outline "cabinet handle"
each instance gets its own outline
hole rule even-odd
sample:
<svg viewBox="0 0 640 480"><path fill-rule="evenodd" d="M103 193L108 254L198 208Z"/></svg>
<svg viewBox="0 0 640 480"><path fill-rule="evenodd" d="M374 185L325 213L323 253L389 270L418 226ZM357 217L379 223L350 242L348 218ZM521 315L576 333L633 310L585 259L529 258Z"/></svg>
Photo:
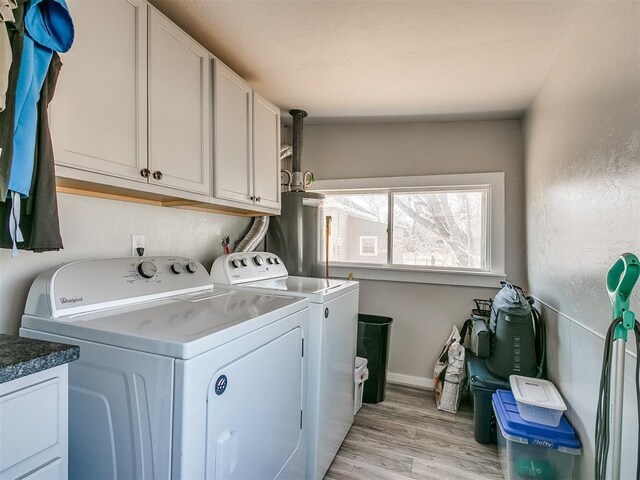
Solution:
<svg viewBox="0 0 640 480"><path fill-rule="evenodd" d="M256 196L256 201L259 202L261 201L261 197L259 195L257 198Z"/></svg>
<svg viewBox="0 0 640 480"><path fill-rule="evenodd" d="M163 176L162 172L160 171L155 171L153 174L153 178L157 180L161 180Z"/></svg>
<svg viewBox="0 0 640 480"><path fill-rule="evenodd" d="M252 196L249 197L251 201L255 201L256 199L256 197L252 195Z"/></svg>
<svg viewBox="0 0 640 480"><path fill-rule="evenodd" d="M142 177L147 178L149 177L151 173L149 169L145 168L143 168L140 172Z"/></svg>

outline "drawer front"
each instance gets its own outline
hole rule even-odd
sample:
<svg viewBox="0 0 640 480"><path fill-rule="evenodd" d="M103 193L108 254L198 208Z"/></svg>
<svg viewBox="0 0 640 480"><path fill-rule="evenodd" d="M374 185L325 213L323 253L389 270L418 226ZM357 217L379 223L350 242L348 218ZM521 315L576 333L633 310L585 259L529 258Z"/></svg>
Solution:
<svg viewBox="0 0 640 480"><path fill-rule="evenodd" d="M0 398L0 453L0 473L56 444L61 440L60 424L61 392L60 378L57 377L34 385L4 394Z"/></svg>

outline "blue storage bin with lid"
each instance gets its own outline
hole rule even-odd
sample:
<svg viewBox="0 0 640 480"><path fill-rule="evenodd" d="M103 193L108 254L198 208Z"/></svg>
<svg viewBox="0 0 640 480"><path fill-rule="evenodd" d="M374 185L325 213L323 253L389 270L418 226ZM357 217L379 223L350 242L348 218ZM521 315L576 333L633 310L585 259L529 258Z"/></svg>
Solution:
<svg viewBox="0 0 640 480"><path fill-rule="evenodd" d="M507 480L524 479L532 479L555 480L571 478L575 457L581 454L581 443L572 427L564 416L557 427L534 423L523 420L520 416L514 396L510 391L498 390L492 395L492 403L499 429L498 440L498 446L504 475Z"/></svg>

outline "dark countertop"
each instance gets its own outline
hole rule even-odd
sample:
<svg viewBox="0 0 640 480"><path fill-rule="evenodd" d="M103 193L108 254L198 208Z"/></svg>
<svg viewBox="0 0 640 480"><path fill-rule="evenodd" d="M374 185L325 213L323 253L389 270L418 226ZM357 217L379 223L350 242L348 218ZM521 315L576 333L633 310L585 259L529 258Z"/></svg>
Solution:
<svg viewBox="0 0 640 480"><path fill-rule="evenodd" d="M8 335L0 334L0 384L22 377L77 360L79 356L79 347L75 346Z"/></svg>

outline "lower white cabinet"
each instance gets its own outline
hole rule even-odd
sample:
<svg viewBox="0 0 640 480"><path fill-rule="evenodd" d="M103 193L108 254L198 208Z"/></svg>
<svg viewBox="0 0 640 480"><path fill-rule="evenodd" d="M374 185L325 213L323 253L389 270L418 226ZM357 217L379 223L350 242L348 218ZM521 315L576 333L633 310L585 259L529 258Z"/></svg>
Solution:
<svg viewBox="0 0 640 480"><path fill-rule="evenodd" d="M68 364L59 366L0 384L0 479L63 479L67 477L68 467Z"/></svg>

